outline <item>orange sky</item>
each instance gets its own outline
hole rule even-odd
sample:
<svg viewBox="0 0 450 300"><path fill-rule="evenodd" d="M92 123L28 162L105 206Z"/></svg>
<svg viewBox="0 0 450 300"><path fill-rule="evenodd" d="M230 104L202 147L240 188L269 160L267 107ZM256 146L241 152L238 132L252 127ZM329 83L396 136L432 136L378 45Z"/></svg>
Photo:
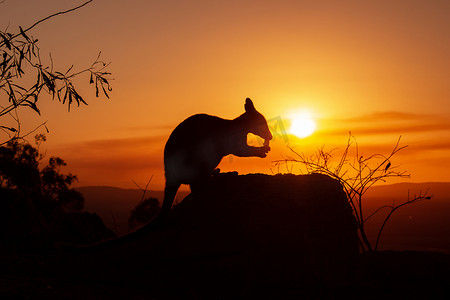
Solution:
<svg viewBox="0 0 450 300"><path fill-rule="evenodd" d="M345 146L348 130L352 132L368 154L375 152L388 153L401 134L402 144L410 146L398 155L398 163L412 174L412 182L449 181L450 119L450 1L233 1L124 1L96 0L87 6L69 15L58 17L40 25L29 34L38 38L43 56L51 52L56 67L67 69L71 64L80 69L90 65L100 50L104 59L112 62L110 69L114 77L111 100L95 99L87 79L78 86L90 105L71 110L47 99L41 98L42 119L24 112L29 129L47 119L50 132L47 143L41 147L50 155L59 155L69 163L68 169L80 177L79 185L110 185L122 187L134 187L132 179L143 186L153 174L152 189L161 189L163 185L163 147L172 129L185 118L196 113L206 113L232 119L242 113L245 97L253 98L257 109L269 119L279 118L288 124L290 113L300 109L309 109L317 118L319 132L301 141L289 136L289 145L297 145L296 150L310 152L323 145L330 149ZM84 1L32 0L7 0L0 5L0 26L13 31L20 25L25 28L37 20L57 11L70 8ZM242 159L226 157L220 167L225 170L271 173L272 162L289 153L284 140L276 139L272 144L273 149L267 159L250 158Z"/></svg>

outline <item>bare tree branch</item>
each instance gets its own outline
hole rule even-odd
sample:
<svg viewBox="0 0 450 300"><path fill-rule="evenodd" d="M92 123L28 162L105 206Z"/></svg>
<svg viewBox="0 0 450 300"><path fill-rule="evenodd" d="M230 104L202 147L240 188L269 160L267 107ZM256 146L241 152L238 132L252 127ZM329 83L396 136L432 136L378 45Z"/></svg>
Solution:
<svg viewBox="0 0 450 300"><path fill-rule="evenodd" d="M143 192L140 202L137 204L140 205L145 199L145 195L148 187L153 177L153 174L150 179L148 181L144 189L142 188L133 180L131 181Z"/></svg>
<svg viewBox="0 0 450 300"><path fill-rule="evenodd" d="M364 207L364 195L375 183L384 182L391 178L409 178L410 176L407 172L398 170L398 166L392 165L393 157L400 151L408 146L400 146L401 136L398 139L392 150L388 155L378 154L370 155L366 157L360 153L359 147L357 142L350 132L348 137L347 144L336 164L333 161L333 156L336 149L326 151L324 147L319 148L316 152L309 156L295 151L292 147L287 147L295 155L292 157L288 156L273 162L279 169L280 165L289 165L299 164L305 169L306 173L318 173L327 175L335 179L343 186L348 202L351 207L358 226L360 246L363 252L368 251L377 250L381 234L386 224L394 212L398 209L406 205L412 204L425 199L431 199L432 196L423 195L421 194L413 199L409 199L401 204L395 204L382 206L372 213L367 217L364 216L365 212ZM390 211L382 223L378 232L378 236L374 248L367 236L365 230L365 222L384 209L390 209ZM353 146L355 153L351 159L349 152Z"/></svg>
<svg viewBox="0 0 450 300"><path fill-rule="evenodd" d="M39 24L48 20L56 16L66 14L81 8L86 5L93 1L94 0L90 0L76 7L69 9L65 11L61 11L48 16L40 20L39 20L29 27L25 29L26 30L21 29L21 32L11 36L11 39L14 39L21 35L22 35L30 30ZM4 45L5 42L0 42L0 47ZM5 1L1 2L0 3L0 4L4 2Z"/></svg>

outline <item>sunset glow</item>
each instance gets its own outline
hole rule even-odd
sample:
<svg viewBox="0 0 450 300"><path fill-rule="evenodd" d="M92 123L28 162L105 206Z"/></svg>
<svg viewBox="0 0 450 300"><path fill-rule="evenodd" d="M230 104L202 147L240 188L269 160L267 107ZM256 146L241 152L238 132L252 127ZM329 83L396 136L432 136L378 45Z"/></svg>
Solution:
<svg viewBox="0 0 450 300"><path fill-rule="evenodd" d="M304 138L309 136L313 134L316 129L316 124L311 115L305 112L295 115L292 119L292 121L289 132L299 138Z"/></svg>
<svg viewBox="0 0 450 300"><path fill-rule="evenodd" d="M63 299L84 297L122 299L146 298L159 299L305 299L333 298L384 299L441 299L450 288L450 263L450 0L415 1L407 0L348 1L266 0L191 1L107 0L0 0L0 284L0 299L21 298Z"/></svg>
<svg viewBox="0 0 450 300"><path fill-rule="evenodd" d="M73 64L73 70L80 70L90 65L100 50L102 59L112 63L108 69L112 74L110 99L97 99L87 76L76 83L89 106L73 107L69 113L67 107L48 98L40 100L41 117L26 111L22 114L22 132L30 131L45 121L50 132L41 148L47 155L61 156L67 163L67 168L79 177L79 185L107 185L134 188L133 180L143 185L153 176L150 189L162 190L165 184L163 164L164 146L173 129L191 115L202 113L233 120L244 112L244 99L249 96L268 121L274 137L270 144L271 150L265 159L223 158L220 168L228 171L271 173L271 162L290 152L285 145L299 142L302 151L310 152L324 145L331 149L345 146L349 130L357 138L360 146L368 148L364 154L387 153L401 134L403 144L409 147L398 156L398 163L412 174L412 182L450 181L450 144L447 138L450 132L450 114L448 81L450 67L449 2L371 1L348 2L344 5L338 1L143 1L133 0L126 6L122 1L96 0L74 13L54 18L33 28L28 35L38 38L42 58L53 57L42 62L64 72ZM61 10L66 10L83 1L15 1L2 1L0 8L0 26L15 32L32 24L38 19ZM310 108L312 115L306 117L297 109ZM2 100L4 107L8 102L7 94Z"/></svg>

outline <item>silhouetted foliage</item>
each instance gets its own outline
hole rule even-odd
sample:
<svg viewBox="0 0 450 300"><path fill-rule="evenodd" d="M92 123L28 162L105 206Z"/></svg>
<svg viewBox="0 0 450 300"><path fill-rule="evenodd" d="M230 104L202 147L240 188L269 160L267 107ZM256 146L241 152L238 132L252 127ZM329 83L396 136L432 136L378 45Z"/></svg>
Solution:
<svg viewBox="0 0 450 300"><path fill-rule="evenodd" d="M38 103L42 93L50 94L53 99L57 98L60 103L67 104L69 111L72 104L87 105L86 100L78 91L74 84L74 79L84 74L89 75L89 83L95 85L95 95L99 98L100 90L109 98L108 92L112 90L108 78L110 74L106 69L109 64L102 61L99 54L90 67L75 72L73 65L66 70L54 70L53 62L50 54L50 63L45 64L41 56L37 39L30 35L30 30L40 23L58 15L68 13L78 9L91 2L92 0L66 11L56 13L38 21L31 26L25 29L19 26L16 33L0 30L0 128L8 137L0 137L0 146L10 140L21 138L33 132L21 133L20 110L26 108L31 109L40 116L40 111ZM45 122L38 127L45 126Z"/></svg>
<svg viewBox="0 0 450 300"><path fill-rule="evenodd" d="M136 228L141 225L145 224L148 222L158 214L161 208L159 200L155 198L150 197L141 202L131 211L130 216L128 221L129 225L129 229L130 231Z"/></svg>
<svg viewBox="0 0 450 300"><path fill-rule="evenodd" d="M67 164L60 157L50 157L47 164L40 168L40 163L44 161L44 156L39 153L38 148L26 142L21 142L13 140L0 148L0 249L18 249L41 248L47 246L56 241L71 239L66 230L73 231L74 224L80 223L77 218L85 219L83 226L79 225L77 235L83 235L82 230L86 230L87 237L93 234L89 232L107 231L97 215L84 216L78 214L84 207L84 197L70 186L78 179L75 175L62 173L61 168ZM45 140L45 136L37 136L36 141L37 145ZM102 224L103 228L97 227L98 222ZM91 228L87 224L87 220L92 223ZM95 241L87 239L86 243ZM79 237L75 241L83 241Z"/></svg>
<svg viewBox="0 0 450 300"><path fill-rule="evenodd" d="M426 194L428 192L416 194L411 198L408 196L407 200L401 203L397 203L393 202L392 205L384 205L368 216L364 210L364 204L363 197L367 190L376 183L385 182L390 178L409 178L410 176L407 172L398 170L398 166L393 166L391 162L394 155L408 146L404 146L400 147L400 137L393 149L388 155L376 154L365 156L360 152L355 138L350 133L346 146L339 160L334 162L333 157L333 153L336 149L328 151L323 147L319 149L313 154L308 156L303 153L296 152L293 148L289 148L295 157L287 157L283 160L274 161L276 165L284 164L299 163L304 167L303 171L309 174L314 173L325 174L339 181L341 184L347 196L348 201L351 206L358 225L360 247L363 252L377 250L382 232L386 224L394 212L401 207L424 200L429 200L433 197ZM374 247L367 236L365 229L365 223L372 217L384 209L388 209L388 213L382 222L379 229L377 238ZM349 153L354 145L354 153L351 157ZM292 167L287 169L292 172Z"/></svg>
<svg viewBox="0 0 450 300"><path fill-rule="evenodd" d="M35 197L39 198L40 205L45 205L50 210L55 208L72 211L79 211L83 209L84 201L83 197L76 191L69 187L78 179L74 174L61 174L61 167L66 165L63 159L56 157L50 157L47 165L40 170L39 164L43 157L35 147L28 143L15 140L9 142L4 146L0 147L0 188L21 194L25 197L34 197L33 201L37 202Z"/></svg>

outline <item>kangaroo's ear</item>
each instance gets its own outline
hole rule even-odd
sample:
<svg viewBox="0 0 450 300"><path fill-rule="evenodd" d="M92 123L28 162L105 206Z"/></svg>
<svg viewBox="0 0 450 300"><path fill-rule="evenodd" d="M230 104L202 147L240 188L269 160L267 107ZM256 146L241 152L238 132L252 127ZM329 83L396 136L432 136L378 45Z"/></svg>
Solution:
<svg viewBox="0 0 450 300"><path fill-rule="evenodd" d="M245 106L244 107L246 112L254 111L256 110L251 99L250 98L246 98Z"/></svg>

